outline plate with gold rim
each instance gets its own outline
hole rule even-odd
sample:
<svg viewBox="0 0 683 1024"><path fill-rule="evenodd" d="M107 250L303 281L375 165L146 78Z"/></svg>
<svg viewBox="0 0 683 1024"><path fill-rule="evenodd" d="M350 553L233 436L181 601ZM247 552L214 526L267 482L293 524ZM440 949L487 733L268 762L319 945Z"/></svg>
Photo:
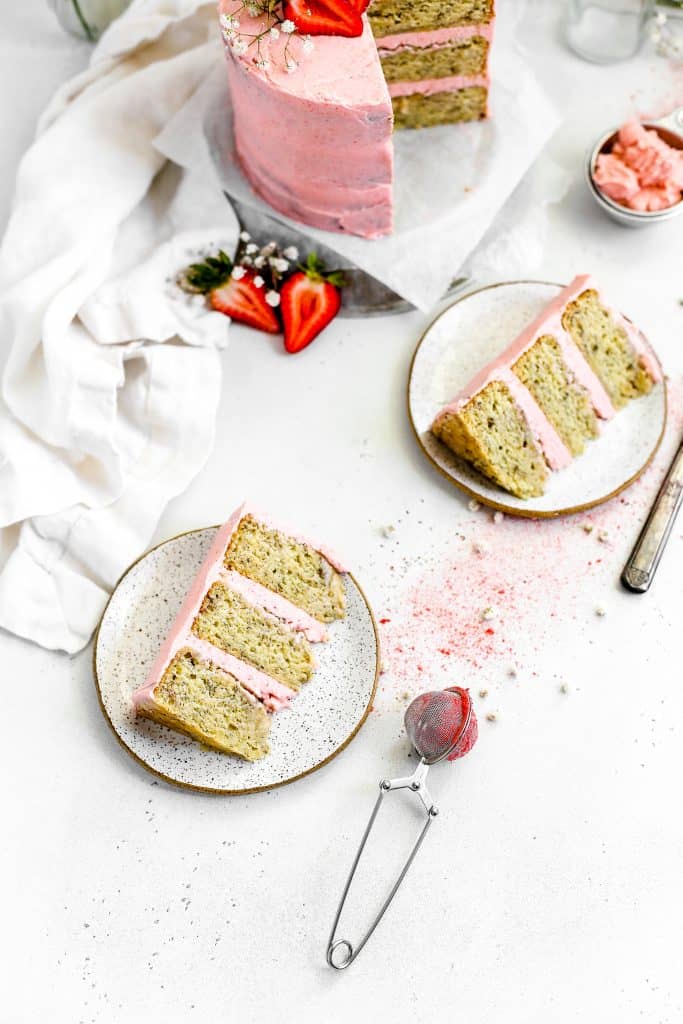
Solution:
<svg viewBox="0 0 683 1024"><path fill-rule="evenodd" d="M601 425L601 436L587 444L584 453L563 470L549 474L544 495L524 500L508 494L455 454L433 435L430 428L436 413L466 386L478 370L496 357L508 343L556 297L563 286L549 282L517 281L501 283L476 290L456 300L433 321L418 343L410 368L408 387L408 413L417 442L431 463L459 489L483 504L513 515L542 518L574 513L599 505L625 490L642 474L656 453L663 435L667 416L666 388L662 380L648 394L633 400L610 421Z"/></svg>
<svg viewBox="0 0 683 1024"><path fill-rule="evenodd" d="M162 725L135 716L131 700L132 692L143 683L151 664L215 535L216 526L187 532L158 545L135 562L119 580L100 621L94 646L94 676L102 712L122 746L136 761L165 780L193 790L234 795L269 789L297 780L325 765L350 743L366 719L373 702L379 670L379 645L374 615L360 586L351 574L345 574L346 616L329 627L329 642L315 645L316 671L287 710L273 714L269 754L262 760L252 763L210 749Z"/></svg>

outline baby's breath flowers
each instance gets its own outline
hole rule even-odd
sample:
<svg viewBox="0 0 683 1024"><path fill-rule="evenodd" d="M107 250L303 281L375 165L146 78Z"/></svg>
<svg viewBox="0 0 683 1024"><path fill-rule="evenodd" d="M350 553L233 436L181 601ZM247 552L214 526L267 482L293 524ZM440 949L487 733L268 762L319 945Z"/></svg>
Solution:
<svg viewBox="0 0 683 1024"><path fill-rule="evenodd" d="M271 241L260 247L253 242L248 232L242 231L239 237L239 243L232 275L236 279L241 279L247 271L256 272L253 283L257 288L266 288L265 299L273 308L280 303L279 288L283 277L292 269L292 265L298 258L298 250L292 245L281 251L276 241Z"/></svg>
<svg viewBox="0 0 683 1024"><path fill-rule="evenodd" d="M313 52L314 44L310 35L301 35L294 21L283 16L283 5L281 0L243 0L232 14L223 13L220 18L221 33L225 43L236 56L244 56L251 47L255 47L254 65L261 70L268 70L276 56L268 48L270 42L276 42L284 35L285 41L282 51L277 58L288 73L296 73L303 58ZM259 19L251 32L241 23L240 16L244 11L253 19Z"/></svg>

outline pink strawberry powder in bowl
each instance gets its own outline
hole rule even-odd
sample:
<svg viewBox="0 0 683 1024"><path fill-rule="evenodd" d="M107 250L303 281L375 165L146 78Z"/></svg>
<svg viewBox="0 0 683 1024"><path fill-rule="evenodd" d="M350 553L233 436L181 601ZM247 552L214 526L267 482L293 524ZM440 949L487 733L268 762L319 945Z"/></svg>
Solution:
<svg viewBox="0 0 683 1024"><path fill-rule="evenodd" d="M639 226L672 217L683 210L683 107L659 122L643 123L633 120L602 137L589 155L587 166L587 178L590 189L598 204L613 218L629 226Z"/></svg>

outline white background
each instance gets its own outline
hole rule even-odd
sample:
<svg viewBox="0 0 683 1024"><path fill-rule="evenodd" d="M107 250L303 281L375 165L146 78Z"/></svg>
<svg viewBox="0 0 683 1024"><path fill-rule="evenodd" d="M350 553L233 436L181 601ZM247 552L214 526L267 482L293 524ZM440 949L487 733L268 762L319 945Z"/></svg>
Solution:
<svg viewBox="0 0 683 1024"><path fill-rule="evenodd" d="M555 523L493 522L486 510L475 511L422 459L404 415L409 359L428 318L422 315L336 323L304 354L285 358L276 341L238 327L231 330L215 453L188 493L169 506L155 539L223 519L244 495L323 535L346 555L384 623L385 665L374 713L353 744L327 768L287 789L239 799L209 798L159 784L121 751L98 710L89 649L71 660L1 635L2 902L0 1020L4 1024L164 1021L461 1021L470 1024L670 1023L681 1020L680 922L683 910L681 785L683 696L680 651L682 521L678 524L650 595L637 597L620 590L618 576L681 431L683 337L682 221L636 233L612 225L592 206L580 176L583 152L596 135L635 109L656 114L683 100L683 73L650 54L621 67L593 68L564 52L555 18L560 5L530 3L531 59L567 108L567 120L537 169L527 200L532 205L558 164L572 176L566 198L550 210L550 232L541 265L514 265L513 273L560 281L589 270L650 336L671 378L672 415L666 442L654 467L630 493L597 513ZM489 692L476 700L482 738L464 762L438 767L430 777L442 811L391 912L351 970L336 975L323 962L327 933L350 860L381 777L410 767L400 718L407 694L456 682ZM3 5L0 45L0 220L6 221L17 162L54 87L84 64L89 49L62 34L40 0ZM375 855L376 898L398 843L387 842ZM494 634L484 634L479 612L495 605ZM343 933L354 941L361 924L351 921ZM378 528L396 526L390 540Z"/></svg>

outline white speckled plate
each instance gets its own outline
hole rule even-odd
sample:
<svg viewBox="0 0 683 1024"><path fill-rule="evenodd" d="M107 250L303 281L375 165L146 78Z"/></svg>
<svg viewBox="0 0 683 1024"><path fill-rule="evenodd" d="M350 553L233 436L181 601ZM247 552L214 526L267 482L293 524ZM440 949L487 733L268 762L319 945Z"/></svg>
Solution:
<svg viewBox="0 0 683 1024"><path fill-rule="evenodd" d="M124 748L137 760L162 778L192 789L230 794L252 792L288 783L324 765L350 742L366 719L375 694L379 662L378 638L373 614L360 587L349 573L345 578L347 617L329 626L330 642L314 645L318 667L311 681L299 692L290 709L274 714L270 739L271 753L256 764L203 748L200 744L154 722L135 719L130 700L132 692L144 681L150 665L212 541L216 526L185 533L156 547L131 566L119 582L105 610L96 636L94 662L96 683L103 712Z"/></svg>
<svg viewBox="0 0 683 1024"><path fill-rule="evenodd" d="M663 435L667 411L665 386L660 382L648 395L633 401L604 426L601 438L587 444L585 452L564 470L549 475L544 496L523 500L506 493L453 453L430 433L430 426L437 412L488 362L492 360L559 292L562 286L550 283L521 281L499 284L470 293L452 304L429 327L418 344L412 363L408 387L409 415L418 443L431 462L456 486L483 503L511 514L534 517L550 517L584 510L608 500L634 482L653 458Z"/></svg>

